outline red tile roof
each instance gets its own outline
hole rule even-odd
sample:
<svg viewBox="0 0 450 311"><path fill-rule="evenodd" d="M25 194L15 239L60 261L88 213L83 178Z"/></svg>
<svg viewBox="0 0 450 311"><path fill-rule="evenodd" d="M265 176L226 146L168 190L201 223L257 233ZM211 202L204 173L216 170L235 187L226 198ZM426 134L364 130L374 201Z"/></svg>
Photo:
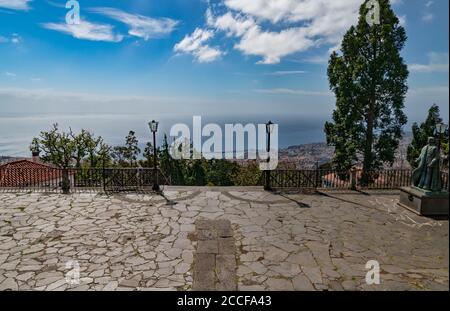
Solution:
<svg viewBox="0 0 450 311"><path fill-rule="evenodd" d="M47 164L34 162L26 159L7 163L0 166L0 187L10 187L33 186L37 186L45 182L59 179L61 176L61 172L59 169Z"/></svg>

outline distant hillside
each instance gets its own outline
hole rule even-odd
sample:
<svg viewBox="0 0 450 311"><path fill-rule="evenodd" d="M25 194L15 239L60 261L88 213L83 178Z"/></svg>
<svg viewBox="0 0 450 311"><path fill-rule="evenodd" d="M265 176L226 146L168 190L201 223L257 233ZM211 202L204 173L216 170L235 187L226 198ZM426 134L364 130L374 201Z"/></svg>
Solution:
<svg viewBox="0 0 450 311"><path fill-rule="evenodd" d="M331 162L334 152L334 147L330 147L325 143L311 143L294 146L291 146L285 149L281 149L279 155L279 161L297 168L315 168L317 163L320 165ZM396 160L393 166L395 168L400 168L409 169L410 166L406 159L406 151L408 146L412 140L412 133L406 133L402 140L401 139L399 150L398 149Z"/></svg>
<svg viewBox="0 0 450 311"><path fill-rule="evenodd" d="M10 162L22 159L24 158L13 157L7 156L0 156L0 165Z"/></svg>

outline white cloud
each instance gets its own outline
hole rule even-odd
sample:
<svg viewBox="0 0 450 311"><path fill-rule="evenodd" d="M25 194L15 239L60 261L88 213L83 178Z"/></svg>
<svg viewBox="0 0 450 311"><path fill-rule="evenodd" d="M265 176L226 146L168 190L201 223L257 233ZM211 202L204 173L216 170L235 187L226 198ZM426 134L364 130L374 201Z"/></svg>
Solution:
<svg viewBox="0 0 450 311"><path fill-rule="evenodd" d="M81 23L77 25L78 24L54 23L49 23L41 24L44 28L61 32L67 34L71 35L75 38L80 39L95 41L120 42L123 38L123 36L119 34L114 34L112 25L105 24L101 24L93 23L85 21L81 21Z"/></svg>
<svg viewBox="0 0 450 311"><path fill-rule="evenodd" d="M164 36L173 32L175 28L179 22L175 20L167 18L158 18L158 19L136 14L131 14L117 9L111 8L94 8L89 10L92 12L97 13L104 15L121 22L129 26L129 34L132 36L143 38L144 40L148 40L154 38L158 38Z"/></svg>
<svg viewBox="0 0 450 311"><path fill-rule="evenodd" d="M10 38L3 36L0 35L0 43L9 43L18 44L22 42L22 38L17 34L15 33L13 34L12 34Z"/></svg>
<svg viewBox="0 0 450 311"><path fill-rule="evenodd" d="M263 64L277 64L286 56L308 50L312 48L324 45L333 47L329 50L339 49L343 35L349 27L358 21L359 9L364 0L253 0L249 1L237 0L221 0L218 5L210 6L206 12L207 29L222 32L228 37L238 41L233 47L246 55L258 56L263 59L256 63ZM392 5L403 4L402 0L391 0ZM400 16L401 25L406 25L406 16Z"/></svg>
<svg viewBox="0 0 450 311"><path fill-rule="evenodd" d="M429 23L433 21L434 20L434 16L433 14L428 12L429 13L425 13L422 17L422 20L425 22Z"/></svg>
<svg viewBox="0 0 450 311"><path fill-rule="evenodd" d="M30 9L29 4L32 0L0 0L0 8L5 8L15 10L28 10Z"/></svg>
<svg viewBox="0 0 450 311"><path fill-rule="evenodd" d="M16 44L18 44L22 42L22 39L18 34L14 33L11 38L11 43Z"/></svg>
<svg viewBox="0 0 450 311"><path fill-rule="evenodd" d="M313 47L325 44L335 47L339 47L343 35L348 28L357 22L359 10L362 0L254 0L250 1L232 0L223 0L222 13L216 13L210 8L206 11L207 26L213 29L224 32L228 37L233 37L239 41L233 47L246 55L260 56L262 60L258 64L275 64L280 62L283 57L296 53L305 51Z"/></svg>
<svg viewBox="0 0 450 311"><path fill-rule="evenodd" d="M426 22L427 23L431 23L434 19L434 14L429 11L434 4L434 1L427 1L425 4L425 6L427 10L422 16L422 21Z"/></svg>
<svg viewBox="0 0 450 311"><path fill-rule="evenodd" d="M210 47L206 42L214 37L214 33L211 31L198 28L190 35L186 35L183 40L176 44L173 50L178 53L191 54L195 57L197 61L203 63L215 61L224 54L217 48Z"/></svg>
<svg viewBox="0 0 450 311"><path fill-rule="evenodd" d="M243 16L235 16L230 12L216 18L212 14L211 10L208 9L207 14L207 22L209 26L222 30L226 32L228 36L237 36L239 37L243 35L250 29L257 26L254 20L250 18Z"/></svg>
<svg viewBox="0 0 450 311"><path fill-rule="evenodd" d="M407 25L407 19L406 15L400 15L402 16L398 16L400 25L404 27Z"/></svg>
<svg viewBox="0 0 450 311"><path fill-rule="evenodd" d="M17 77L17 73L16 75L15 73L6 71L5 73L4 71L4 75L10 78L15 79Z"/></svg>
<svg viewBox="0 0 450 311"><path fill-rule="evenodd" d="M410 64L409 66L409 70L413 72L425 73L448 72L449 70L449 54L447 53L440 53L432 52L428 54L428 58L429 60L428 64Z"/></svg>
<svg viewBox="0 0 450 311"><path fill-rule="evenodd" d="M275 64L280 62L282 57L286 56L295 52L305 51L314 45L314 41L308 38L307 39L306 30L302 28L292 28L284 30L280 32L263 31L258 26L251 29L242 37L240 42L234 46L236 49L247 55L253 55L262 56L264 60L257 62L260 64Z"/></svg>

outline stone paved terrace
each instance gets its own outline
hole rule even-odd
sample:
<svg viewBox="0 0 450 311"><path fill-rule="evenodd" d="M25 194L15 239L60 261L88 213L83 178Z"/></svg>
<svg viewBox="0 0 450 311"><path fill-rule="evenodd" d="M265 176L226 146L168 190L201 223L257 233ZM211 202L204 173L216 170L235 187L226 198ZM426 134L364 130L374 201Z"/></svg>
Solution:
<svg viewBox="0 0 450 311"><path fill-rule="evenodd" d="M166 188L166 197L171 203L159 196L139 194L108 196L97 194L76 194L68 196L52 194L0 193L0 290L193 290L194 270L202 271L202 263L196 263L199 238L195 222L209 220L230 220L232 238L235 243L235 262L228 267L235 267L225 279L233 281L239 290L449 290L449 234L448 220L436 220L420 217L397 206L398 192L373 192L369 194L331 192L311 195L304 194L276 195L254 188ZM370 260L379 260L381 267L381 285L370 286L365 283L365 264ZM73 276L72 266L65 266L69 261L78 261L80 268L80 284L68 284L65 277Z"/></svg>

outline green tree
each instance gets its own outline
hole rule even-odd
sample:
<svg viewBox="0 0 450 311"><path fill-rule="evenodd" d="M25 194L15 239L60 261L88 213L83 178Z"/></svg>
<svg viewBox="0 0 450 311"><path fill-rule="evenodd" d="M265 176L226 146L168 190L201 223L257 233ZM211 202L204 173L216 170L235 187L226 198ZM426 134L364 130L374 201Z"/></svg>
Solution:
<svg viewBox="0 0 450 311"><path fill-rule="evenodd" d="M183 178L186 185L191 186L206 186L207 182L206 176L206 172L207 162L203 159L197 159L195 160L185 160L181 162L183 166L182 168L183 174Z"/></svg>
<svg viewBox="0 0 450 311"><path fill-rule="evenodd" d="M100 162L101 166L106 167L107 167L111 164L112 160L111 147L102 140L103 141L100 141L98 149L98 162L96 163Z"/></svg>
<svg viewBox="0 0 450 311"><path fill-rule="evenodd" d="M135 131L130 131L126 138L125 143L125 157L129 162L131 167L133 167L135 162L137 161L137 158L141 151L139 147L138 146L138 141L135 135Z"/></svg>
<svg viewBox="0 0 450 311"><path fill-rule="evenodd" d="M69 193L70 187L70 182L68 172L68 168L72 167L75 156L76 158L77 146L72 134L64 132L59 130L58 124L54 124L52 129L49 131L45 131L41 132L39 138L33 139L33 143L38 145L39 149L42 153L41 158L44 162L50 163L62 169L62 189L65 194Z"/></svg>
<svg viewBox="0 0 450 311"><path fill-rule="evenodd" d="M128 166L129 164L127 161L127 152L126 147L122 146L114 146L112 150L112 158L114 159L115 165L122 166Z"/></svg>
<svg viewBox="0 0 450 311"><path fill-rule="evenodd" d="M380 8L380 24L369 25L366 20L369 10L366 6L366 2L361 5L359 21L356 27L352 26L345 35L342 44L342 55L332 54L329 62L328 73L330 87L336 98L336 108L333 113L332 122L326 122L325 131L328 144L335 147L335 155L333 161L333 166L342 172L348 170L362 157L363 165L362 183L368 183L370 179L370 171L379 168L384 164L392 164L402 135L402 126L406 124L407 118L403 112L405 95L408 89L407 84L408 70L400 53L407 39L406 33L392 9L388 0L379 0Z"/></svg>
<svg viewBox="0 0 450 311"><path fill-rule="evenodd" d="M158 161L159 166L162 172L166 178L168 178L173 185L185 185L184 162L180 160L173 159L170 153L170 149L168 141L167 135L164 135L163 142L162 146L158 153L159 154Z"/></svg>
<svg viewBox="0 0 450 311"><path fill-rule="evenodd" d="M207 181L209 185L216 186L234 186L233 176L240 170L238 164L227 160L219 159L214 159L209 161L209 168L207 172Z"/></svg>
<svg viewBox="0 0 450 311"><path fill-rule="evenodd" d="M154 151L153 144L149 142L145 146L143 154L145 160L143 161L142 162L143 165L141 166L148 167L153 167L154 165Z"/></svg>
<svg viewBox="0 0 450 311"><path fill-rule="evenodd" d="M259 164L255 161L247 164L243 166L240 166L238 171L232 176L233 180L233 184L236 186L256 186L260 184L262 176L262 172L260 169Z"/></svg>
<svg viewBox="0 0 450 311"><path fill-rule="evenodd" d="M133 167L137 163L137 159L141 151L138 145L138 141L135 135L135 131L129 131L129 134L125 137L125 146L117 146L113 148L113 157L117 163L121 166L128 166Z"/></svg>
<svg viewBox="0 0 450 311"><path fill-rule="evenodd" d="M192 169L192 173L191 178L193 185L200 186L205 186L207 183L206 174L204 166L202 162L205 162L201 160L194 160L193 162Z"/></svg>
<svg viewBox="0 0 450 311"><path fill-rule="evenodd" d="M428 137L434 137L435 133L436 125L443 121L440 116L440 112L439 107L435 104L433 104L428 111L428 115L425 121L419 125L418 123L414 123L412 127L413 138L411 143L407 149L407 159L412 167L416 167L415 161L420 155L422 148L426 145L428 141ZM444 141L443 149L445 154L445 145L446 141Z"/></svg>
<svg viewBox="0 0 450 311"><path fill-rule="evenodd" d="M31 143L29 148L33 155L39 155L40 151L40 143L38 138L33 138L32 142Z"/></svg>
<svg viewBox="0 0 450 311"><path fill-rule="evenodd" d="M89 161L89 163L90 167L94 168L98 166L98 162L101 158L100 154L101 148L109 147L104 143L102 136L96 137L91 133L90 132L86 132L84 144L85 144L86 151Z"/></svg>
<svg viewBox="0 0 450 311"><path fill-rule="evenodd" d="M76 165L77 168L81 168L81 164L83 159L84 159L87 154L87 148L86 143L87 137L87 133L88 132L83 129L78 135L75 135L71 130L70 133L75 144L76 150L74 154L74 158Z"/></svg>

